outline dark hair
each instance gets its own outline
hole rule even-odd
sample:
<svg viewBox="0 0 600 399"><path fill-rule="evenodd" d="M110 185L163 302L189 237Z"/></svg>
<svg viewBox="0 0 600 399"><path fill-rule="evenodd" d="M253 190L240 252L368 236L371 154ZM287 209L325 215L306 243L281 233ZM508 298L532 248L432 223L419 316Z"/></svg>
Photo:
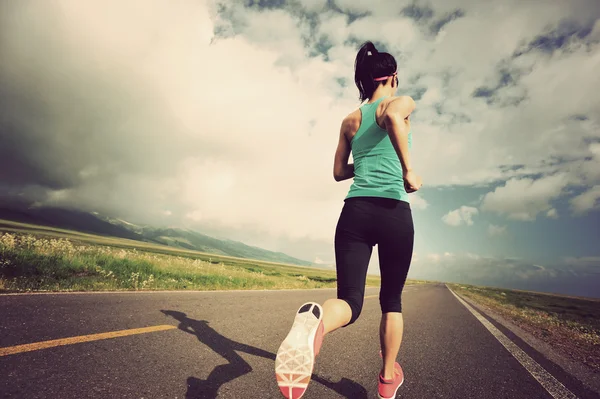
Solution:
<svg viewBox="0 0 600 399"><path fill-rule="evenodd" d="M355 62L355 82L360 94L359 98L361 102L370 99L377 87L386 81L380 82L373 81L376 78L391 75L396 72L397 66L396 59L390 54L385 52L379 53L372 41L367 41L362 45L357 54Z"/></svg>

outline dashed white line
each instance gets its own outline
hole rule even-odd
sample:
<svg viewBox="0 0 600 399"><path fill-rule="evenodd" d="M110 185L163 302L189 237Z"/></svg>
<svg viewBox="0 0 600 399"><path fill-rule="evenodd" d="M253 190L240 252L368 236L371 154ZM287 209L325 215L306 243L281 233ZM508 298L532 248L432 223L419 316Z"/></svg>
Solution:
<svg viewBox="0 0 600 399"><path fill-rule="evenodd" d="M448 287L450 291L494 336L525 368L546 390L553 398L560 399L577 399L577 397L559 381L528 355L505 335L461 298Z"/></svg>

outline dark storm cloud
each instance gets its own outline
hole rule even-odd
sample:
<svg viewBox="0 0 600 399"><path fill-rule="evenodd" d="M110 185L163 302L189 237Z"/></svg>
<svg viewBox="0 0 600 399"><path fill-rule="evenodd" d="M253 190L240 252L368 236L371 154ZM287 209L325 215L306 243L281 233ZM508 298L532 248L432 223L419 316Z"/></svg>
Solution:
<svg viewBox="0 0 600 399"><path fill-rule="evenodd" d="M25 22L30 16L26 7L22 9L3 6L0 23L0 121L0 190L2 195L25 195L32 201L47 199L49 194L57 190L71 190L71 202L82 207L110 206L114 209L131 208L131 203L138 195L135 184L123 183L129 180L133 182L172 176L178 166L177 160L190 154L199 155L217 150L209 145L187 138L184 146L180 134L173 134L182 128L177 121L171 119L160 97L133 73L106 59L100 60L69 47L69 42L60 29L49 29L47 25ZM49 23L58 16L56 10L39 5ZM143 203L144 198L136 198Z"/></svg>

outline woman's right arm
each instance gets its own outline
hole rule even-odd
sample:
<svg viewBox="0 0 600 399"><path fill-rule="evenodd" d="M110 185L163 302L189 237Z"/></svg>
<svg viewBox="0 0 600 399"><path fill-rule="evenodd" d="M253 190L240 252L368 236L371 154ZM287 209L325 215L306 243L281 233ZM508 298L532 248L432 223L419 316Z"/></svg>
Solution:
<svg viewBox="0 0 600 399"><path fill-rule="evenodd" d="M384 121L386 130L395 149L402 166L404 179L407 184L407 191L411 192L419 189L421 185L421 179L414 174L410 158L408 143L408 135L410 131L410 115L414 110L416 105L413 99L409 96L401 96L390 101L384 113Z"/></svg>

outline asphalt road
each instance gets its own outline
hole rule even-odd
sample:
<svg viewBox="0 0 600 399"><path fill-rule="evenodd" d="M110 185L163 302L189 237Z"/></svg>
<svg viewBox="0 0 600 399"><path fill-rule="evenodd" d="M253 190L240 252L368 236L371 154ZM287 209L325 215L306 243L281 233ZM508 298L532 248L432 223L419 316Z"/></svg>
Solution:
<svg viewBox="0 0 600 399"><path fill-rule="evenodd" d="M321 302L336 295L334 290L298 291L109 293L20 295L0 295L0 396L6 398L281 398L274 376L274 359L279 345L289 330L295 312L302 303L311 300ZM404 370L406 381L398 392L398 398L529 398L549 398L553 397L472 313L443 285L408 286L403 295L405 334L398 359ZM368 289L362 315L355 324L326 336L310 385L304 398L375 398L380 365L378 331L380 313L376 289ZM15 346L64 338L165 325L177 328L6 354L6 350ZM578 398L595 398L599 397L523 343L513 340Z"/></svg>

